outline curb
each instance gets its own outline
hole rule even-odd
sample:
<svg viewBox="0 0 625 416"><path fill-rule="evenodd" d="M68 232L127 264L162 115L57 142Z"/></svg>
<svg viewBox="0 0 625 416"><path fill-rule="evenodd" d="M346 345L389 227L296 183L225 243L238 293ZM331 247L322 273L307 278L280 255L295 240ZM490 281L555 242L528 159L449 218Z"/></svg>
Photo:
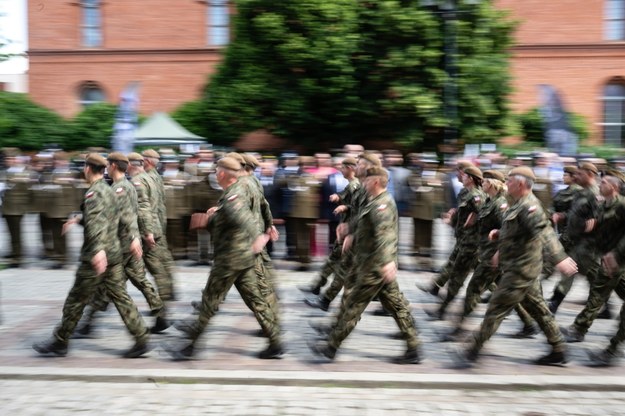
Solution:
<svg viewBox="0 0 625 416"><path fill-rule="evenodd" d="M308 372L304 373L292 371L220 371L208 370L108 369L91 368L67 369L48 367L0 367L0 380L40 380L102 382L191 384L195 383L228 385L263 385L311 387L332 387L355 388L371 387L403 389L500 390L510 391L515 390L602 391L625 392L625 376L596 376L586 377L541 375L537 376L522 376L435 374L408 374L349 372Z"/></svg>

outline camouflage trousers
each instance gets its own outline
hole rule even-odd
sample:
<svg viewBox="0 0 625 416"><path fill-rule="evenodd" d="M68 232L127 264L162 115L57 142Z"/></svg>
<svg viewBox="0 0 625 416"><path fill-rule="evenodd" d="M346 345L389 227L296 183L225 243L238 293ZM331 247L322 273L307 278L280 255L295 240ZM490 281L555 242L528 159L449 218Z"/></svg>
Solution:
<svg viewBox="0 0 625 416"><path fill-rule="evenodd" d="M154 278L160 298L164 301L170 301L174 299L173 275L174 265L173 257L167 246L167 240L162 236L155 239L156 245L150 249L144 248L144 254L143 258L146 268Z"/></svg>
<svg viewBox="0 0 625 416"><path fill-rule="evenodd" d="M146 342L148 338L148 330L135 304L127 293L126 282L121 264L109 265L105 273L96 276L90 263L82 261L76 273L74 283L64 303L62 319L54 334L57 339L64 343L68 343L71 336L82 315L85 308L101 285L105 288L107 294L117 309L128 330L137 342Z"/></svg>
<svg viewBox="0 0 625 416"><path fill-rule="evenodd" d="M566 350L566 344L557 324L548 307L543 297L539 279L535 276L527 276L513 270L503 272L502 277L490 301L483 321L479 329L473 335L473 342L471 348L474 352L479 352L485 344L497 330L504 318L518 305L522 306L537 323L546 336L554 351L562 352Z"/></svg>
<svg viewBox="0 0 625 416"><path fill-rule="evenodd" d="M408 349L415 349L420 343L417 334L416 324L410 310L408 301L400 290L397 281L385 284L379 274L369 272L362 275L359 270L358 277L346 296L344 295L342 305L331 331L328 336L328 344L332 347L338 349L342 343L356 326L366 308L375 297L379 298L382 305L394 318L407 344Z"/></svg>
<svg viewBox="0 0 625 416"><path fill-rule="evenodd" d="M255 266L240 270L236 270L216 263L211 270L205 287L202 293L202 298L197 321L192 324L192 330L188 337L195 343L217 311L220 304L225 298L230 289L234 285L247 306L253 312L263 331L273 345L280 343L280 328L275 316L260 291Z"/></svg>
<svg viewBox="0 0 625 416"><path fill-rule="evenodd" d="M625 275L625 271L622 267L616 276L610 277L601 268L598 275L594 280L591 285L587 301L583 310L577 316L573 324L580 334L586 334L602 308L608 300L614 290L620 298L625 300L625 282L623 279Z"/></svg>
<svg viewBox="0 0 625 416"><path fill-rule="evenodd" d="M497 281L501 274L501 270L497 267L493 267L490 263L491 259L481 258L468 284L465 296L463 313L460 323L465 318L469 316L481 301L481 296L486 290L488 288Z"/></svg>
<svg viewBox="0 0 625 416"><path fill-rule="evenodd" d="M129 253L124 253L124 258L122 264L125 281L129 280L144 296L153 315L156 316L162 311L164 305L151 282L147 278L145 273L144 264L142 259L137 259ZM97 310L105 310L110 302L106 289L106 285L101 283L100 287L90 303L91 308L90 319Z"/></svg>
<svg viewBox="0 0 625 416"><path fill-rule="evenodd" d="M336 277L337 271L340 266L342 250L342 244L338 243L338 241L335 241L332 246L330 253L320 271L318 280L314 283L314 287L322 288L327 284L329 276L334 274Z"/></svg>
<svg viewBox="0 0 625 416"><path fill-rule="evenodd" d="M607 349L610 352L616 355L619 351L618 352L619 347L625 340L625 302L621 307L619 319L618 329L616 334L610 339L610 343ZM618 287L622 288L625 284L624 279L620 279Z"/></svg>
<svg viewBox="0 0 625 416"><path fill-rule="evenodd" d="M444 280L447 281L447 291L446 296L441 305L441 311L444 311L456 296L462 287L468 275L476 266L478 261L477 256L477 246L470 244L461 244L453 263L446 265L436 282L437 285Z"/></svg>
<svg viewBox="0 0 625 416"><path fill-rule="evenodd" d="M279 319L280 319L278 299L274 284L275 280L275 270L271 261L267 254L267 257L261 255L257 257L254 268L254 271L258 280L258 288L261 295L269 307L275 319L276 325L279 325ZM249 309L253 311L254 305L251 298L243 298L244 302Z"/></svg>
<svg viewBox="0 0 625 416"><path fill-rule="evenodd" d="M350 285L345 283L348 281L353 282L355 278L354 261L354 255L352 250L342 253L338 262L338 266L334 270L334 278L329 287L322 296L326 301L331 302L336 298L342 289L344 290L343 298L346 298L346 293L349 289Z"/></svg>
<svg viewBox="0 0 625 416"><path fill-rule="evenodd" d="M566 249L567 254L577 263L579 273L569 276L562 276L555 290L565 295L570 291L570 290L576 277L581 274L587 277L590 286L592 286L594 280L599 273L600 265L599 256L596 255L594 248L585 241Z"/></svg>

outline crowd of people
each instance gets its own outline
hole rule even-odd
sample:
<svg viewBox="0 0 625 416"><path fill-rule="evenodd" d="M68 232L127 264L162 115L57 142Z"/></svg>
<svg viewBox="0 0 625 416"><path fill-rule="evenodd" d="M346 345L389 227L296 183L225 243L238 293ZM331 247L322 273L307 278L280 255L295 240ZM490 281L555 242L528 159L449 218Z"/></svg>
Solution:
<svg viewBox="0 0 625 416"><path fill-rule="evenodd" d="M276 294L277 274L272 262L272 243L281 238L277 226L284 230L288 259L296 260L305 271L311 262L311 229L321 223L330 227L330 254L315 280L301 287L308 305L325 311L342 290L339 308L330 325L312 324L321 337L308 343L313 352L331 361L371 301L381 302L381 313L394 317L399 329L397 337L406 341L406 351L396 362L417 365L423 358L411 306L397 284L400 216L413 218L413 251L426 265L432 254L432 226L439 217L454 230L455 244L445 265L429 285L419 285L422 290L437 297L441 288L447 288L438 309L426 311L431 319L442 319L469 277L462 316L440 341L466 341L453 357L459 368L474 365L483 346L513 309L524 323L517 337L529 337L543 330L552 350L536 362L543 365L564 365L568 360L566 342L582 342L594 319L610 314L609 298L614 290L622 299L625 294L625 198L621 195L625 180L621 162L586 158L577 160L546 153L506 160L500 153L456 160L442 169L434 154L402 154L397 151L374 152L348 145L338 157L320 153L310 157L287 153L278 158L235 152L220 154L206 149L181 162L172 152L151 150L131 154L90 152L82 160L81 176L70 167L70 157L61 151L33 157L29 166L16 149L6 149L1 181L3 188L2 211L10 233L9 266L20 267L22 260L20 234L23 214L38 212L51 266L65 267L67 260L64 237L69 228L79 223L83 226L83 242L75 281L63 306L62 320L49 340L32 345L38 353L65 356L70 338L88 334L98 312L113 302L136 342L124 355L132 359L150 351L149 337L170 327L166 305L175 299L174 260L194 253L199 264L213 263L201 300L192 302L198 317L174 323L185 339L169 351L174 359L191 359L197 341L233 285L255 317L268 344L258 358L280 358L285 350L281 337L279 300ZM587 277L590 288L587 304L570 327L558 327L555 314L578 274ZM589 356L598 365L612 365L620 355L620 345L625 339L625 321L621 319L618 330L605 349ZM128 279L144 294L155 320L149 329L125 289ZM470 336L462 327L488 289L492 292L482 326ZM557 272L561 279L550 298L544 299L540 282ZM154 277L155 286L146 277L146 270Z"/></svg>

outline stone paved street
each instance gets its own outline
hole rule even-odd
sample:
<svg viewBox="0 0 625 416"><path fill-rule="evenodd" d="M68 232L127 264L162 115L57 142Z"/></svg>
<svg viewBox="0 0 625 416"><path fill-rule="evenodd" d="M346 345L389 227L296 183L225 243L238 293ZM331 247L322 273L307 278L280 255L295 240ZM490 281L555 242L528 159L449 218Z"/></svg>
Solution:
<svg viewBox="0 0 625 416"><path fill-rule="evenodd" d="M625 384L620 367L603 369L587 367L586 350L604 345L615 330L615 320L598 320L583 343L569 345L572 361L565 368L532 366L531 361L549 350L543 335L525 341L510 337L520 326L517 316L510 315L486 347L478 366L469 370L450 369L449 350L456 345L438 342L440 335L450 330L450 322L427 322L423 308L434 308L436 299L417 290L415 281L427 282L434 274L414 271L415 258L403 255L399 283L411 303L423 343L424 363L405 367L389 363L392 358L402 354L406 345L390 336L398 331L392 318L374 316L370 312L378 306L373 303L351 336L347 339L333 363L322 363L309 352L305 342L315 335L308 322L331 319L333 309L326 313L307 307L296 285L313 280L322 258L318 257L312 272L297 272L293 263L277 259L284 339L288 352L282 360L261 361L254 355L265 347L265 340L254 335L259 327L235 290L231 291L203 337L196 361L171 362L161 346L178 343L182 334L173 328L152 338L155 348L144 359L128 360L118 356L133 344L114 308L99 314L94 338L74 340L66 358L43 358L30 349L33 342L47 338L60 318L63 301L73 281L75 268L49 270L36 258L39 243L30 222L27 227L29 262L25 268L0 270L0 408L3 414L59 414L106 409L105 415L133 410L132 414L267 414L286 415L331 414L495 414L518 415L558 414L621 414ZM178 261L176 280L178 300L170 305L173 319L183 319L191 315L190 300L198 299L208 274L209 267L190 267L188 262ZM561 325L570 325L585 298L587 283L578 281L556 317ZM440 223L437 230L439 248L438 263L451 240ZM138 291L132 286L128 289L142 311L148 307ZM486 308L481 304L468 326L477 326ZM71 245L74 255L80 244L80 232L74 232ZM554 278L545 282L545 293L550 294ZM451 312L457 312L461 305L459 299ZM613 311L620 307L620 300L614 300ZM7 236L1 223L0 236ZM403 234L404 250L408 243ZM146 316L149 325L154 319Z"/></svg>

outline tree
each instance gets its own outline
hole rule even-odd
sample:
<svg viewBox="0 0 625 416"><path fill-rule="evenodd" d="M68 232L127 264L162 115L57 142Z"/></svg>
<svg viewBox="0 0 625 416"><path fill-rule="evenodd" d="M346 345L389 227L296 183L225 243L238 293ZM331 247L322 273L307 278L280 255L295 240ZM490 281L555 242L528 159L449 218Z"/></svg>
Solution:
<svg viewBox="0 0 625 416"><path fill-rule="evenodd" d="M74 117L70 124L70 132L65 148L68 150L85 149L89 147L99 147L110 148L117 108L114 104L106 103L99 103L88 106Z"/></svg>
<svg viewBox="0 0 625 416"><path fill-rule="evenodd" d="M441 16L420 6L419 0L354 1L350 0L294 0L287 2L264 0L238 0L234 41L226 50L224 61L205 89L206 113L206 128L217 143L226 144L235 140L243 133L264 128L277 135L314 147L372 139L391 140L411 145L419 144L428 133L438 135L447 124L458 129L458 138L465 141L493 141L504 134L508 112L506 97L510 89L507 62L513 24L487 0L477 5L461 5L455 29L457 77L450 81L457 83L458 95L456 105L458 116L455 120L446 118L442 93L449 79L445 70L444 41L444 23Z"/></svg>
<svg viewBox="0 0 625 416"><path fill-rule="evenodd" d="M210 137L209 131L206 128L206 103L201 100L197 100L184 103L174 110L171 115L173 119L179 123L191 132L203 137Z"/></svg>
<svg viewBox="0 0 625 416"><path fill-rule="evenodd" d="M0 92L0 147L18 147L25 150L39 150L47 145L56 144L64 146L68 132L68 124L64 119L54 112L46 108L33 103L25 94L6 92Z"/></svg>

